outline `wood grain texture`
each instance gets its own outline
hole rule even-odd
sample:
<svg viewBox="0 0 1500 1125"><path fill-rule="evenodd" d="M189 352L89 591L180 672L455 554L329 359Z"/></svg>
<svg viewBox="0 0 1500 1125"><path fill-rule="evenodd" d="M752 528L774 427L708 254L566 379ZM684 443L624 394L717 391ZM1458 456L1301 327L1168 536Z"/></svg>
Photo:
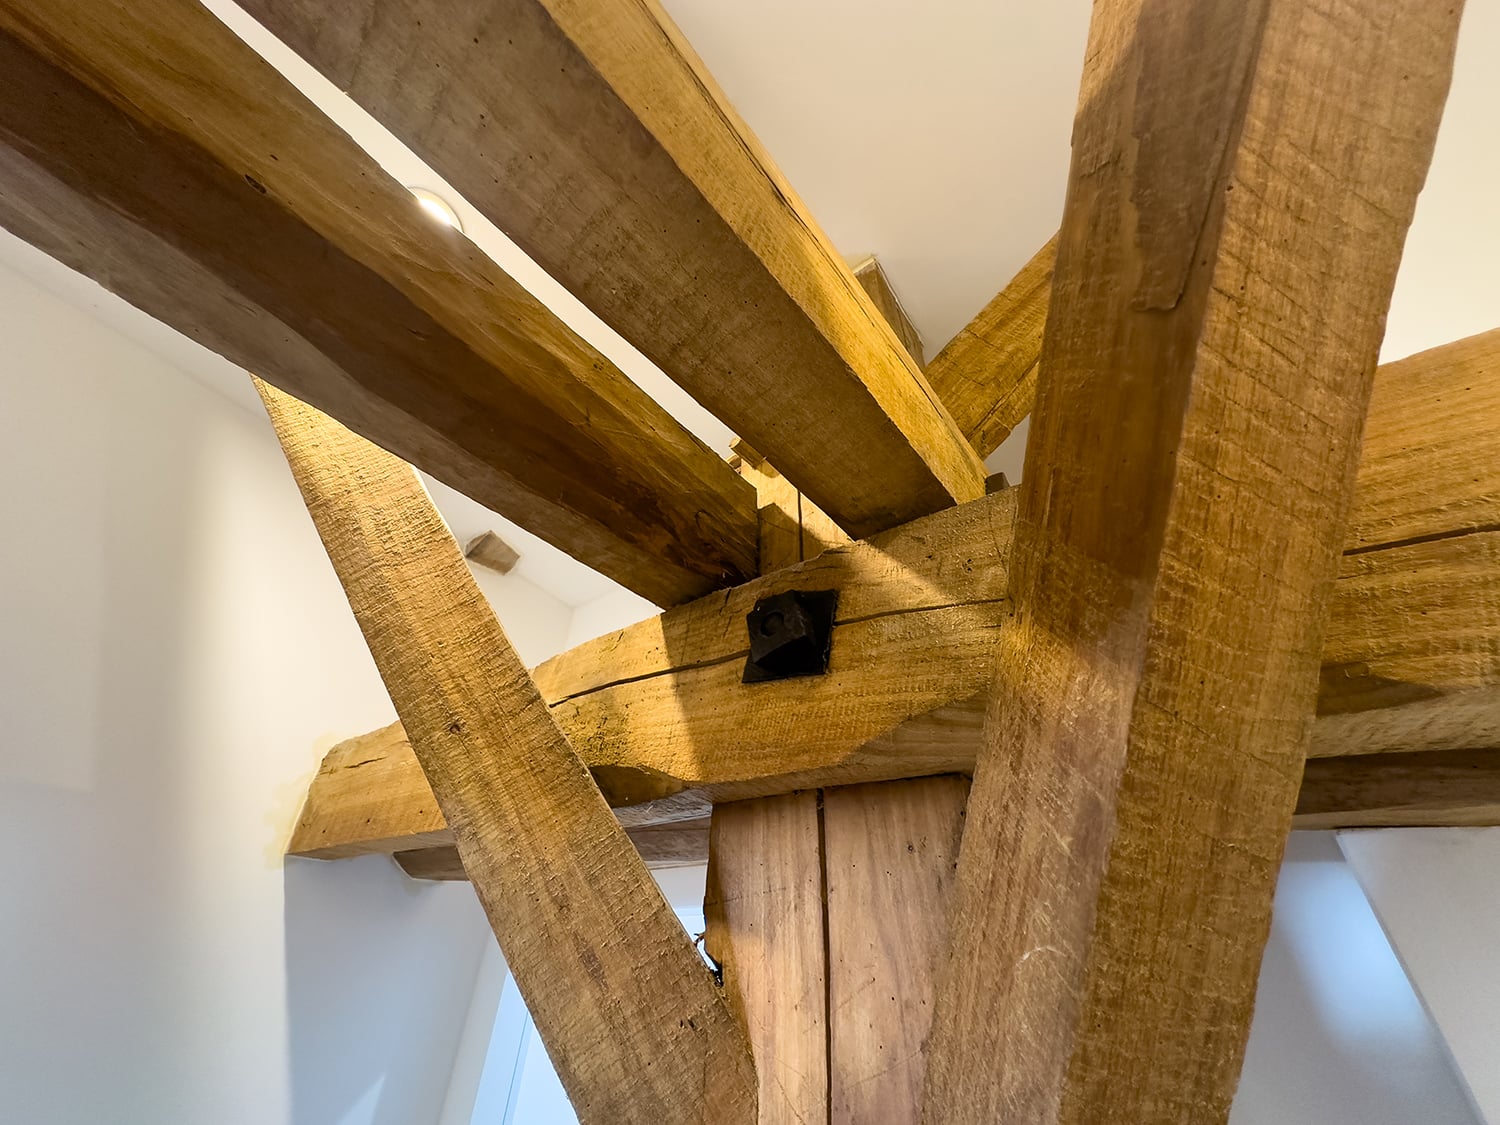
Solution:
<svg viewBox="0 0 1500 1125"><path fill-rule="evenodd" d="M493 531L485 531L468 542L464 548L464 556L472 562L485 567L501 575L508 574L519 561L520 556L518 552Z"/></svg>
<svg viewBox="0 0 1500 1125"><path fill-rule="evenodd" d="M1500 460L1500 426L1475 425L1469 405L1500 393L1500 367L1463 365L1464 342L1427 354L1431 367L1451 373L1448 380L1411 380L1408 360L1378 370L1352 522L1358 524L1374 504L1454 513L1454 526L1435 525L1425 541L1372 549L1347 543L1324 641L1318 711L1308 751L1312 757L1500 746L1500 532L1468 530L1500 517L1500 495L1478 509L1473 498L1447 505L1443 493L1463 497L1462 480L1443 481L1438 492L1427 480L1442 478L1441 461L1429 472L1425 457L1446 458L1455 446L1471 451L1474 475ZM849 736L871 714L839 710L790 691L774 703L789 719L773 729L777 737L806 739L821 763L800 776L782 773L784 745L761 739L767 697L744 691L727 669L716 687L704 687L704 666L740 660L743 615L754 601L718 595L565 653L536 671L545 694L583 758L595 766L610 803L625 807L690 781L667 778L671 747L681 730L696 731L705 749L723 738L733 753L703 755L698 780L729 798L820 785L972 769L992 669L983 656L990 625L977 625L978 634L931 632L929 648L866 646L863 657L879 665L857 696L868 708L880 684L905 684L915 668L948 667L948 703L902 723L852 754ZM334 748L314 783L291 852L329 857L423 846L429 833L443 831L424 781L398 726ZM984 541L970 510L956 509L911 527L921 540L897 532L882 538L878 566L849 561L849 550L814 563L810 575L842 574L846 610L874 618L902 605L900 588L926 592L906 605L992 601L1000 592L990 571L972 566ZM1424 434L1401 445L1381 438L1409 412L1426 418ZM1389 457L1403 459L1402 488L1366 489L1365 480L1386 478ZM599 693L597 707L558 710L559 700ZM682 676L699 687L638 686L653 678ZM755 590L795 587L802 571ZM632 713L662 715L665 728L631 718ZM718 771L753 762L755 777ZM638 815L676 815L658 803ZM1002 553L1007 534L995 530L992 549ZM989 513L994 521L1008 520L1008 507Z"/></svg>
<svg viewBox="0 0 1500 1125"><path fill-rule="evenodd" d="M896 335L908 353L920 368L924 362L923 343L920 334L908 316L883 266L875 255L867 255L850 262L855 278Z"/></svg>
<svg viewBox="0 0 1500 1125"><path fill-rule="evenodd" d="M1223 1122L1238 1079L1279 862L1294 806L1315 699L1323 622L1353 490L1361 430L1392 285L1449 84L1459 10L1423 0L1108 1L1095 5L1073 138L1073 160L1018 511L1012 590L1016 615L1001 631L996 696L971 793L954 901L953 942L935 1016L922 1119L934 1125L1002 1122Z"/></svg>
<svg viewBox="0 0 1500 1125"><path fill-rule="evenodd" d="M555 725L413 469L316 411L257 381L295 477L389 692L534 1021L581 1121L748 1122L755 1119L755 1076L744 1035L584 766Z"/></svg>
<svg viewBox="0 0 1500 1125"><path fill-rule="evenodd" d="M39 5L12 0L0 5L0 224L188 336L324 409L361 433L657 603L672 605L756 573L753 494L720 460L461 235L429 220L410 193L204 8L167 0L59 0Z"/></svg>
<svg viewBox="0 0 1500 1125"><path fill-rule="evenodd" d="M1467 749L1500 744L1500 421L1500 330L1433 349L1380 367L1372 394L1353 511L1324 651L1323 677L1310 755Z"/></svg>
<svg viewBox="0 0 1500 1125"><path fill-rule="evenodd" d="M832 1125L903 1125L917 1122L930 1026L936 997L936 975L948 945L948 909L969 787L968 778L948 776L824 790L823 826L828 938L829 1086Z"/></svg>
<svg viewBox="0 0 1500 1125"><path fill-rule="evenodd" d="M981 459L989 456L1033 408L1036 394L1038 363L1050 301L1057 237L1047 242L1006 286L943 349L927 368L928 379Z"/></svg>
<svg viewBox="0 0 1500 1125"><path fill-rule="evenodd" d="M983 467L913 361L802 204L655 0L484 0L459 6L426 0L362 0L333 9L317 0L248 0L245 9L379 119L602 318L766 457L852 535L866 536L983 493Z"/></svg>
<svg viewBox="0 0 1500 1125"><path fill-rule="evenodd" d="M706 951L722 967L725 991L747 1030L759 1078L759 1125L826 1125L828 1102L824 905L818 793L799 793L717 806L712 817L709 868L705 895Z"/></svg>
<svg viewBox="0 0 1500 1125"><path fill-rule="evenodd" d="M1365 551L1472 532L1500 530L1500 407L1500 333L1498 329L1383 365L1372 396L1356 502L1346 543L1346 551Z"/></svg>
<svg viewBox="0 0 1500 1125"><path fill-rule="evenodd" d="M1294 827L1313 829L1419 826L1423 827L1500 826L1500 748L1377 754L1308 760L1293 821Z"/></svg>
<svg viewBox="0 0 1500 1125"><path fill-rule="evenodd" d="M692 819L626 828L626 834L648 868L653 870L706 864L709 857L710 818L706 815ZM450 844L394 852L393 858L411 878L438 881L461 881L469 878L456 847Z"/></svg>
<svg viewBox="0 0 1500 1125"><path fill-rule="evenodd" d="M802 776L797 788L841 783L839 771L860 748L910 719L973 694L985 684L983 662L1006 610L1004 569L983 562L1007 552L1013 497L1003 493L925 518L877 538L840 547L737 588L597 639L535 669L538 685L559 723L594 766L634 769L651 759L655 775L676 786L726 786L765 777L769 760L788 776L820 771L817 777ZM759 598L788 589L840 590L829 672L825 676L747 685L740 682L748 647L745 618ZM718 789L719 799L760 795L754 791ZM953 659L929 660L937 645ZM932 772L949 772L952 766L936 761Z"/></svg>

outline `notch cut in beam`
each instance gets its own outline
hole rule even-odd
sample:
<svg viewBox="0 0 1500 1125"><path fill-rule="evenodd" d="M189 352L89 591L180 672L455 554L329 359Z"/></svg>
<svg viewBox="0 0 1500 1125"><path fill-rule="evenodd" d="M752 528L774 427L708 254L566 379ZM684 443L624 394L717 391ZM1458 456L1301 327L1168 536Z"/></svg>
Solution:
<svg viewBox="0 0 1500 1125"><path fill-rule="evenodd" d="M296 480L425 774L449 823L462 860L569 1098L583 1123L631 1121L752 1123L756 1120L755 1075L745 1036L587 771L552 719L413 469L306 405L257 382Z"/></svg>
<svg viewBox="0 0 1500 1125"><path fill-rule="evenodd" d="M756 523L753 489L464 237L430 220L410 193L201 5L173 0L0 0L0 224L198 342L332 414L355 430L660 605L676 604L756 573Z"/></svg>
<svg viewBox="0 0 1500 1125"><path fill-rule="evenodd" d="M497 0L435 6L422 0L358 0L337 10L303 0L244 0L248 12L389 128L590 308L756 449L850 534L861 538L984 493L984 468L910 357L772 161L655 0Z"/></svg>

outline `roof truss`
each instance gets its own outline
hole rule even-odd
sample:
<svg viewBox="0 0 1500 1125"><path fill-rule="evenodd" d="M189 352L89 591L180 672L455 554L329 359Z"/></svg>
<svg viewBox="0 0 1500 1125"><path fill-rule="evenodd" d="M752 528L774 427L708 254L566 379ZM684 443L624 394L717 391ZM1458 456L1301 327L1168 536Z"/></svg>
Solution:
<svg viewBox="0 0 1500 1125"><path fill-rule="evenodd" d="M247 0L249 11L393 130L599 316L743 437L734 472L472 245L426 221L407 193L200 6L175 0L0 0L0 222L265 379L268 409L403 723L336 748L314 788L293 849L305 854L395 853L414 875L471 877L583 1120L769 1120L781 1042L806 1045L809 1112L852 1112L842 1080L869 1073L904 1121L1220 1120L1237 1076L1279 850L1297 804L1307 823L1488 816L1488 743L1500 725L1496 435L1467 422L1497 391L1495 334L1390 365L1377 380L1356 491L1359 442L1389 291L1446 92L1459 8L1416 0L1103 0L1095 7L1062 230L927 368L879 271L855 278L654 0L361 0L336 12L307 0ZM833 863L867 906L904 902L869 826L916 833L923 791L963 794L963 782L793 793L856 782L973 771L950 921L921 939L921 965L873 955L872 978L920 982L906 997L932 1026L871 1008L918 1056L885 1072L809 1033L752 942L781 916L756 881L779 866L822 879L804 918L822 925L825 1009L862 916L832 909ZM406 458L672 611L525 672L412 472ZM814 586L842 591L828 676L744 687L744 614L763 592ZM711 835L732 1004L712 985L649 882L642 861L698 856ZM980 463L1036 404L1023 486L987 496ZM708 820L712 803L769 796Z"/></svg>

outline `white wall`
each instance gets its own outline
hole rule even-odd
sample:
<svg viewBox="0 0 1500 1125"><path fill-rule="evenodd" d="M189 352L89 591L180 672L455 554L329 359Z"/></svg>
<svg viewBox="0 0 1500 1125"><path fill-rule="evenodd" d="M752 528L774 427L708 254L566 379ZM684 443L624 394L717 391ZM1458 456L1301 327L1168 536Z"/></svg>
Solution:
<svg viewBox="0 0 1500 1125"><path fill-rule="evenodd" d="M1500 970L1496 970L1500 936L1500 827L1350 831L1339 834L1340 845L1426 1007L1443 1035L1483 1121L1500 1122Z"/></svg>
<svg viewBox="0 0 1500 1125"><path fill-rule="evenodd" d="M1278 883L1272 930L1264 958L1244 1070L1230 1119L1233 1125L1479 1125L1434 1025L1421 1005L1331 832L1293 832Z"/></svg>
<svg viewBox="0 0 1500 1125"><path fill-rule="evenodd" d="M416 1125L436 1121L481 954L491 940L468 885L412 884L383 857L333 864L282 860L284 844L320 755L336 740L391 720L391 708L265 420L30 283L0 269L0 681L0 1120L17 1125ZM522 651L538 660L561 645L571 613L534 586L485 582Z"/></svg>

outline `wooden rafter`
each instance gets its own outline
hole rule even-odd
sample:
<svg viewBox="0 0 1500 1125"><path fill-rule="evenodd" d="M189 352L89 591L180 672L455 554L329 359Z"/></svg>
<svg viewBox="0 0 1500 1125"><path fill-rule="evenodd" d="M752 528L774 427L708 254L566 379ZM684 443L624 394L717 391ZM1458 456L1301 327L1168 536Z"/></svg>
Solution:
<svg viewBox="0 0 1500 1125"><path fill-rule="evenodd" d="M413 470L317 411L258 382L295 478L429 782L453 830L457 848L580 1121L753 1122L756 1118L755 1073L744 1036L692 946L578 758L552 719Z"/></svg>
<svg viewBox="0 0 1500 1125"><path fill-rule="evenodd" d="M335 415L357 430L661 605L675 604L756 573L754 493L712 453L463 237L428 220L410 194L202 6L170 0L56 0L43 4L0 2L0 220L6 227L196 340Z"/></svg>
<svg viewBox="0 0 1500 1125"><path fill-rule="evenodd" d="M579 298L752 445L852 535L865 536L983 493L984 470L918 369L797 197L655 0L499 0L436 6L421 0L369 0L333 7L307 0L247 0L247 10L393 131Z"/></svg>
<svg viewBox="0 0 1500 1125"><path fill-rule="evenodd" d="M922 1116L927 1123L1224 1121L1238 1077L1280 857L1293 811L1316 689L1320 635L1355 477L1361 428L1395 273L1449 84L1459 10L1423 0L1177 0L1105 0L1095 6L1074 133L1073 161L1018 512L1012 588L1016 616L1000 631L996 698L971 794L954 898L952 947L934 1021Z"/></svg>
<svg viewBox="0 0 1500 1125"><path fill-rule="evenodd" d="M854 276L919 367L924 363L924 347L920 334L906 312L887 273L878 258L872 254L850 261Z"/></svg>
<svg viewBox="0 0 1500 1125"><path fill-rule="evenodd" d="M1056 247L1056 237L1048 241L1007 285L942 350L927 368L927 378L981 459L989 456L1032 410L1035 399L1043 332L1050 302Z"/></svg>

